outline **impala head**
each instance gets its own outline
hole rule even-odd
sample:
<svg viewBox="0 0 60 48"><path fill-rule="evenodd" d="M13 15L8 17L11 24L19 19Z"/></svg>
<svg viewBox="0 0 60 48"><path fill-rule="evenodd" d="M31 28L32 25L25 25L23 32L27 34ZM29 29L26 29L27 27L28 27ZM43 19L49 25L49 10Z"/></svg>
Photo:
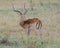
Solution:
<svg viewBox="0 0 60 48"><path fill-rule="evenodd" d="M25 2L24 5L24 13L23 13L19 10L15 8L14 4L11 2L12 7L13 11L17 13L21 18L20 20L22 21L26 20L26 17L25 16L28 11L25 5Z"/></svg>

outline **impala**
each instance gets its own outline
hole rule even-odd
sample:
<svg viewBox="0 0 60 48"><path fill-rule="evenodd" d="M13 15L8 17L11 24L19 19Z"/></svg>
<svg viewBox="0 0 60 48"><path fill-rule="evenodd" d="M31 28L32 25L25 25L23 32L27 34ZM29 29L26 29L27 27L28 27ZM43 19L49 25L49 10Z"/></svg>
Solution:
<svg viewBox="0 0 60 48"><path fill-rule="evenodd" d="M14 5L12 4L13 11L18 13L19 17L20 15L20 20L19 24L24 30L25 28L25 32L27 32L28 36L32 30L38 30L40 33L41 26L42 28L42 23L40 19L36 18L26 19L26 16L25 16L28 11L25 7L25 4L24 7L25 12L23 13L19 10L15 9Z"/></svg>

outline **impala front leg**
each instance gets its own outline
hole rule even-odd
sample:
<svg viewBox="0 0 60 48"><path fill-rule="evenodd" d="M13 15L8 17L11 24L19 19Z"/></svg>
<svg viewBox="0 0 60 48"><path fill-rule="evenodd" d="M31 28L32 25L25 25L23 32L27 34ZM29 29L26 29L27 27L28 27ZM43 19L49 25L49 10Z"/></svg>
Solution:
<svg viewBox="0 0 60 48"><path fill-rule="evenodd" d="M25 27L25 31L27 35L30 35L30 31L31 31L30 27L26 28Z"/></svg>
<svg viewBox="0 0 60 48"><path fill-rule="evenodd" d="M29 25L27 34L30 35L31 29Z"/></svg>

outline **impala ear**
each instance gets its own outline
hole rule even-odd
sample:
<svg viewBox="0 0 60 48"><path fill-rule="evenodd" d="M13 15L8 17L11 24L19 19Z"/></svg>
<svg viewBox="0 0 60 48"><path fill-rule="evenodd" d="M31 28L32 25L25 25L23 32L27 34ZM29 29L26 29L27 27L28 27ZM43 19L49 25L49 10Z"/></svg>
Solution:
<svg viewBox="0 0 60 48"><path fill-rule="evenodd" d="M23 13L19 10L15 10L17 9L13 10L15 12L19 15L23 15Z"/></svg>

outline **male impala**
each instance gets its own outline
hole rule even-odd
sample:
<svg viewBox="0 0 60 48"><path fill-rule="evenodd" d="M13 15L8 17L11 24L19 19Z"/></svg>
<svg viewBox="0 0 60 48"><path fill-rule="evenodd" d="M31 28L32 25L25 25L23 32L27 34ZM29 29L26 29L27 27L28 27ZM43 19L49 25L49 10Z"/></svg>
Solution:
<svg viewBox="0 0 60 48"><path fill-rule="evenodd" d="M13 11L16 12L17 12L20 17L20 21L19 24L22 28L26 30L25 32L27 32L28 36L30 34L31 30L38 30L40 33L41 26L42 28L42 24L41 20L40 20L37 18L26 19L25 15L27 12L28 11L25 7L25 4L24 7L25 12L23 13L20 11L15 9L13 4L12 3Z"/></svg>

